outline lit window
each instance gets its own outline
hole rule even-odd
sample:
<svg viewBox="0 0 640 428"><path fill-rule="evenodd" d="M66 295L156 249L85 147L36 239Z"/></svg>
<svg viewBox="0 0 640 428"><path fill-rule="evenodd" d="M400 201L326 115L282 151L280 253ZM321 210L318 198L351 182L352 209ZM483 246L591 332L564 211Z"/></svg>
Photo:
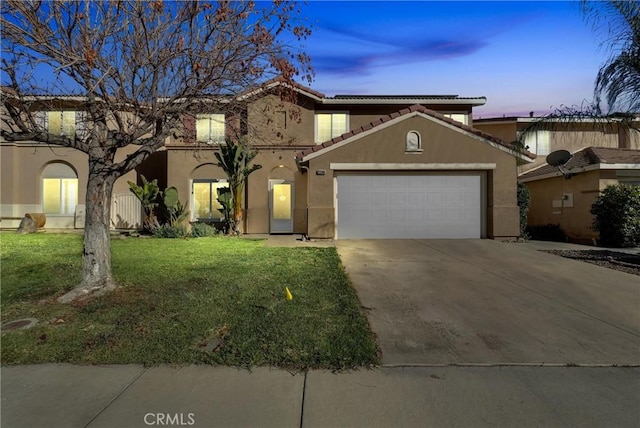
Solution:
<svg viewBox="0 0 640 428"><path fill-rule="evenodd" d="M316 116L316 142L319 143L330 140L347 132L348 124L348 115L345 113L318 113Z"/></svg>
<svg viewBox="0 0 640 428"><path fill-rule="evenodd" d="M548 155L550 152L550 135L549 131L537 131L533 132L529 132L525 134L524 145L529 151L538 155Z"/></svg>
<svg viewBox="0 0 640 428"><path fill-rule="evenodd" d="M444 116L461 123L465 125L468 125L468 116L467 114L457 113L446 113L448 114L444 114Z"/></svg>
<svg viewBox="0 0 640 428"><path fill-rule="evenodd" d="M225 139L225 114L198 114L196 120L197 120L196 127L196 136L198 141L210 144L215 144L224 143Z"/></svg>
<svg viewBox="0 0 640 428"><path fill-rule="evenodd" d="M39 127L44 130L55 136L74 137L78 133L81 138L87 137L85 131L87 129L86 122L86 116L85 112L79 111L67 111L56 110L52 111L39 111L34 113L34 119Z"/></svg>
<svg viewBox="0 0 640 428"><path fill-rule="evenodd" d="M222 206L218 200L218 189L223 188L228 188L229 186L226 180L215 180L200 179L194 180L192 189L193 199L193 207L192 211L195 218L199 220L221 220L224 216L221 210Z"/></svg>
<svg viewBox="0 0 640 428"><path fill-rule="evenodd" d="M43 212L46 214L69 215L73 215L77 204L78 194L78 180L76 175L72 168L65 164L59 163L48 164L42 174L42 196Z"/></svg>

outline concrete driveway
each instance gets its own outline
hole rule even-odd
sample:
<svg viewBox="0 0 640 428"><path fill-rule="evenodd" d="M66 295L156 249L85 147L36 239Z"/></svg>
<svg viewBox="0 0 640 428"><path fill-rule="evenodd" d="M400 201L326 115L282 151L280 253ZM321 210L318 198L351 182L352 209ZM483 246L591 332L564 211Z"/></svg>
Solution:
<svg viewBox="0 0 640 428"><path fill-rule="evenodd" d="M387 365L497 364L601 365L640 365L640 277L537 251L528 244L502 243L490 240L336 240L337 249L367 313L382 350L382 364Z"/></svg>

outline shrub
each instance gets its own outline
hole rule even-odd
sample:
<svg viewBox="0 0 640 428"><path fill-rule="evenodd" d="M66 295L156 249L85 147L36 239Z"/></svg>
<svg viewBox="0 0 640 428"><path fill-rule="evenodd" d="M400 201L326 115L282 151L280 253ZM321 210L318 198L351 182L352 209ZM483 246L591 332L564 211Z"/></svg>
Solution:
<svg viewBox="0 0 640 428"><path fill-rule="evenodd" d="M191 232L191 236L195 238L200 237L208 237L217 235L219 232L212 226L208 224L200 222L192 224Z"/></svg>
<svg viewBox="0 0 640 428"><path fill-rule="evenodd" d="M155 228L159 226L158 220L154 212L158 205L157 198L160 192L157 183L157 179L150 181L147 180L145 176L141 174L140 177L142 182L142 186L138 186L135 182L129 181L127 182L131 191L138 199L141 203L144 213L143 230L147 233L152 233Z"/></svg>
<svg viewBox="0 0 640 428"><path fill-rule="evenodd" d="M175 226L165 224L156 228L153 233L153 236L157 238L184 238L188 236L187 232L186 227L181 225Z"/></svg>
<svg viewBox="0 0 640 428"><path fill-rule="evenodd" d="M517 201L519 209L520 219L520 237L527 239L528 237L526 229L527 229L528 213L530 205L530 195L528 189L524 183L518 182L517 189Z"/></svg>
<svg viewBox="0 0 640 428"><path fill-rule="evenodd" d="M560 242L566 242L567 240L566 234L558 224L547 224L545 225L534 225L526 227L525 233L533 240L551 241Z"/></svg>
<svg viewBox="0 0 640 428"><path fill-rule="evenodd" d="M606 187L596 200L590 211L595 217L593 221L593 229L600 234L599 244L605 246L619 247L640 245L640 186L620 184Z"/></svg>

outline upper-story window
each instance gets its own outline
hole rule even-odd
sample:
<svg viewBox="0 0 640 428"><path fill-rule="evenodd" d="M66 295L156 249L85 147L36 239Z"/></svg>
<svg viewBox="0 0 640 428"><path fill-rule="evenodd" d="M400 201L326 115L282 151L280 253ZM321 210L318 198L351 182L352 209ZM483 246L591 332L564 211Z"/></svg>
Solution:
<svg viewBox="0 0 640 428"><path fill-rule="evenodd" d="M338 136L348 131L348 114L345 112L334 112L330 113L316 113L316 132L315 139L316 143L322 143Z"/></svg>
<svg viewBox="0 0 640 428"><path fill-rule="evenodd" d="M34 117L39 126L45 129L52 135L70 137L78 135L83 136L83 131L87 128L86 123L86 117L85 112L81 111L63 110L53 110L51 111L40 111L35 113Z"/></svg>
<svg viewBox="0 0 640 428"><path fill-rule="evenodd" d="M224 143L225 139L225 114L198 114L196 118L196 135L197 141L210 144L219 143Z"/></svg>
<svg viewBox="0 0 640 428"><path fill-rule="evenodd" d="M465 125L469 124L469 118L468 114L460 113L445 113L444 116L456 121L457 121Z"/></svg>
<svg viewBox="0 0 640 428"><path fill-rule="evenodd" d="M550 152L550 135L549 131L540 130L536 131L525 133L524 142L524 146L528 148L529 151L538 155L548 155Z"/></svg>

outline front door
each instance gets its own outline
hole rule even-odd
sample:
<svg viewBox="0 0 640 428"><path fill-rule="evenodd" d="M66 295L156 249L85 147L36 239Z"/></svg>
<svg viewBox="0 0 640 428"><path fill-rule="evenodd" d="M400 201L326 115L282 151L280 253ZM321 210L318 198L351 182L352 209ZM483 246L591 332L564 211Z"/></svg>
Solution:
<svg viewBox="0 0 640 428"><path fill-rule="evenodd" d="M282 180L269 180L269 185L270 201L269 205L270 211L270 233L293 233L293 183Z"/></svg>

